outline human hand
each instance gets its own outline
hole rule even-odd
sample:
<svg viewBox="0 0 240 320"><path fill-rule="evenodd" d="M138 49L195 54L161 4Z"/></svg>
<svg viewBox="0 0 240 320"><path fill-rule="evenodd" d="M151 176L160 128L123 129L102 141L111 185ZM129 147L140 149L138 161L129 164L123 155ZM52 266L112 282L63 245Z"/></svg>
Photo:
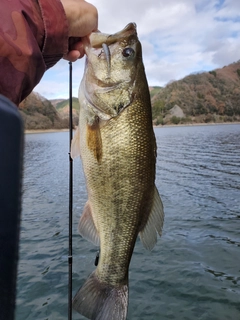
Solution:
<svg viewBox="0 0 240 320"><path fill-rule="evenodd" d="M96 8L91 4L83 0L61 0L63 6L65 11L68 22L69 32L69 51L65 56L64 54L64 59L73 62L78 59L83 57L85 53L83 45L81 38L88 35L93 31L97 31L98 27L98 13Z"/></svg>

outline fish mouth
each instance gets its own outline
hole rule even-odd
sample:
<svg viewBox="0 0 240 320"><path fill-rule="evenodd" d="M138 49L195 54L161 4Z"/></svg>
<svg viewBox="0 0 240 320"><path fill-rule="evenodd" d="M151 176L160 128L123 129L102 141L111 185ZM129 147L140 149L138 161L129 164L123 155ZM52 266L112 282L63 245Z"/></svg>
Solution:
<svg viewBox="0 0 240 320"><path fill-rule="evenodd" d="M86 99L92 110L96 112L100 119L107 120L117 116L121 112L131 103L132 99L133 85L132 86L133 79L127 71L127 67L123 71L123 76L119 73L115 74L118 63L119 60L121 69L121 60L125 57L121 52L121 48L125 48L129 44L135 43L137 38L136 23L130 23L122 30L114 34L106 34L99 32L94 32L90 35L82 39L83 45L85 50L86 56L84 79L82 83L82 90Z"/></svg>
<svg viewBox="0 0 240 320"><path fill-rule="evenodd" d="M110 79L111 73L111 55L109 47L106 43L103 43L102 46L106 59L107 65L107 70L108 76L107 74L107 79Z"/></svg>
<svg viewBox="0 0 240 320"><path fill-rule="evenodd" d="M124 29L116 33L111 35L98 32L93 32L89 37L89 42L92 48L101 48L104 43L108 46L116 42L118 42L125 38L129 37L131 35L135 35L137 34L136 29L136 24L134 23L129 23ZM100 35L101 33L101 37Z"/></svg>
<svg viewBox="0 0 240 320"><path fill-rule="evenodd" d="M111 35L102 33L99 31L91 33L89 36L83 38L82 40L85 52L87 57L91 54L91 49L101 49L101 50L98 56L100 57L102 53L105 55L107 67L107 75L106 80L110 80L111 72L111 53L109 47L110 45L121 41L126 38L127 38L131 35L135 35L137 34L136 29L136 24L132 22L131 22L122 30L116 33ZM102 84L100 85L104 87L108 86L112 86L119 85L114 83L115 84L107 83L105 86L103 82ZM86 59L86 65L87 63L87 59Z"/></svg>
<svg viewBox="0 0 240 320"><path fill-rule="evenodd" d="M107 75L105 79L107 82L108 83L99 80L99 83L100 87L113 86L115 85L115 83L111 83L109 82L111 78L111 53L109 47L106 43L103 43L102 45L102 49L98 55L98 58L100 58L100 57L103 53L106 59L107 71ZM86 61L86 67L88 64L88 55Z"/></svg>
<svg viewBox="0 0 240 320"><path fill-rule="evenodd" d="M121 81L114 81L116 82L111 81L111 76L110 78L111 72L111 56L109 51L109 56L110 57L106 58L107 62L107 76L104 81L98 78L97 81L98 85L97 86L101 91L101 87L104 91L107 91L107 89L112 90L110 89L114 89L121 85ZM88 66L89 60L88 62L88 57L86 57L85 66L86 69ZM106 49L104 50L108 50L110 49ZM108 54L107 52L106 54Z"/></svg>

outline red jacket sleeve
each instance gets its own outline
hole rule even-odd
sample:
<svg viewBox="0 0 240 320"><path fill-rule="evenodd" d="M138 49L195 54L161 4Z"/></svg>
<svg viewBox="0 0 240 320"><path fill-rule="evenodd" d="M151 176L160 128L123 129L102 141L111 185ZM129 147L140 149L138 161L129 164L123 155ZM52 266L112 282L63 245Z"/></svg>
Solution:
<svg viewBox="0 0 240 320"><path fill-rule="evenodd" d="M60 0L1 0L0 21L0 94L4 95L18 105L24 98L28 96L33 89L38 83L46 70L54 65L68 50L68 24L64 10Z"/></svg>

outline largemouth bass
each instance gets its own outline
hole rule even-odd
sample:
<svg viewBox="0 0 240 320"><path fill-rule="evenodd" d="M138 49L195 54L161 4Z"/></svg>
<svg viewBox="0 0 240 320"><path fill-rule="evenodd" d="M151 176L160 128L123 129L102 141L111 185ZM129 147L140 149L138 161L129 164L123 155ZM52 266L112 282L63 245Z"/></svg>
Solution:
<svg viewBox="0 0 240 320"><path fill-rule="evenodd" d="M72 157L81 156L88 192L88 199L79 223L79 231L82 236L96 245L100 245L100 258L96 269L89 277L74 297L73 302L73 308L81 314L90 319L107 320L126 320L128 301L128 271L131 258L138 234L144 246L151 250L157 242L157 234L161 235L162 231L164 215L162 202L155 186L156 143L152 123L151 105L149 91L142 60L141 44L138 40L135 23L130 23L121 31L112 35L100 33L94 33L84 40L85 49L87 57L84 75L79 90L80 113L78 129L74 136L71 152Z"/></svg>

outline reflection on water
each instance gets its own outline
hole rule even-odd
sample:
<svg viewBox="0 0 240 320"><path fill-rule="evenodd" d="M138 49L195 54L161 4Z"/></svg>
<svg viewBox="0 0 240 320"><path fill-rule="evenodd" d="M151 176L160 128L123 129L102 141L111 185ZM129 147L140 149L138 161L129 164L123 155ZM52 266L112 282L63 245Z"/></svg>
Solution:
<svg viewBox="0 0 240 320"><path fill-rule="evenodd" d="M240 125L221 125L213 126L155 128L158 150L156 184L162 196L165 209L165 222L163 236L152 252L145 251L138 239L134 252L130 268L130 293L128 319L148 320L183 319L223 320L228 319L233 320L240 319L240 289L239 285L240 273L240 236L239 232L240 212ZM21 249L18 279L18 292L16 320L45 319L43 320L67 319L68 249L68 133L26 135L24 187L21 238ZM74 164L74 180L73 287L74 293L93 269L97 248L77 235L77 223L87 198L84 180L79 159ZM85 319L74 312L73 319Z"/></svg>

